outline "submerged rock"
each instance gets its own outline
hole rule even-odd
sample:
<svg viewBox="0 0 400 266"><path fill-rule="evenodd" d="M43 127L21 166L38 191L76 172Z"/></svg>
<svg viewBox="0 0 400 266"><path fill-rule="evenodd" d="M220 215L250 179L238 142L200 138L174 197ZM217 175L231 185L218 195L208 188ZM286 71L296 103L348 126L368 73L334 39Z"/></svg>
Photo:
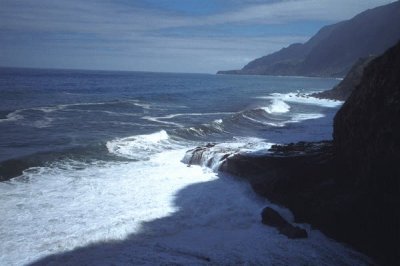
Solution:
<svg viewBox="0 0 400 266"><path fill-rule="evenodd" d="M300 238L307 238L308 236L306 230L300 228L292 225L283 218L278 212L273 209L269 207L265 207L262 212L261 214L262 218L262 223L273 227L277 228L281 234L285 235L289 238L293 239Z"/></svg>

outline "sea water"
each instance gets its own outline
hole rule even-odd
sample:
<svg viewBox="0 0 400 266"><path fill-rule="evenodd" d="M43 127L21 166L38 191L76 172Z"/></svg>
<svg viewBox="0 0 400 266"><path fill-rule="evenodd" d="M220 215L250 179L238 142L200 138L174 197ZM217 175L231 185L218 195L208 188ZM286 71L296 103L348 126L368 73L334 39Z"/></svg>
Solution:
<svg viewBox="0 0 400 266"><path fill-rule="evenodd" d="M60 70L4 69L0 70L0 175L15 177L0 184L0 265L138 265L158 265L162 264L195 265L361 265L369 264L369 259L346 246L330 239L306 224L299 225L308 231L309 239L290 240L273 228L260 224L260 213L263 207L273 205L266 200L257 196L246 182L204 166L189 166L184 163L185 151L212 142L232 152L263 153L274 143L282 143L331 139L333 117L342 102L316 99L308 96L312 92L329 89L339 81L332 79L289 77L253 76ZM286 209L275 206L289 221L293 221L292 214Z"/></svg>

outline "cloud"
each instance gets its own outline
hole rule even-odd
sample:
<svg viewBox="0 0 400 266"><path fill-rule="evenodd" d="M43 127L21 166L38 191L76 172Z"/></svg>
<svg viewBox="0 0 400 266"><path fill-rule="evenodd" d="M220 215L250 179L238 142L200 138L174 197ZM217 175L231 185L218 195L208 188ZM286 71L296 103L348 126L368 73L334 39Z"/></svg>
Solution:
<svg viewBox="0 0 400 266"><path fill-rule="evenodd" d="M0 0L0 58L3 64L11 65L34 66L43 65L65 67L105 68L138 70L138 64L143 70L168 71L213 72L218 69L237 68L253 58L275 51L293 42L304 41L312 35L279 33L279 27L273 35L259 29L273 25L286 25L295 29L300 21L312 21L317 26L349 18L363 10L393 1L383 0L317 0L288 0L284 1L238 0L204 0L196 2L196 8L201 7L201 3L215 3L216 8L204 10L193 15L188 15L192 4L175 9L178 4L189 2L169 1L164 3L174 3L167 7L158 7L156 0L129 1L123 0L88 0L84 1L72 0L40 0L36 1L24 0ZM252 35L246 34L246 29L234 30L245 25L249 27L255 26ZM172 30L179 33L176 37L165 33ZM140 64L129 63L129 59L140 63Z"/></svg>
<svg viewBox="0 0 400 266"><path fill-rule="evenodd" d="M23 43L18 42L4 50L4 54L0 61L8 61L13 58L15 65L24 63L31 67L41 67L45 66L54 67L90 69L110 69L179 72L192 72L213 73L221 69L240 68L249 61L258 56L275 51L290 43L306 41L307 37L301 36L255 37L243 39L239 37L223 37L217 38L195 37L190 38L182 37L161 37L157 36L141 37L128 37L116 40L94 38L83 40L60 35L57 40L53 38L30 42L28 49Z"/></svg>
<svg viewBox="0 0 400 266"><path fill-rule="evenodd" d="M163 11L132 6L115 2L103 0L97 1L90 0L86 1L68 0L53 1L49 0L32 1L24 0L2 0L2 8L0 12L2 19L1 28L11 30L32 30L55 31L65 31L101 33L121 32L121 33L152 30L176 27L187 27L209 25L217 25L229 23L256 23L271 24L293 22L304 20L313 20L336 21L346 19L368 8L394 1L382 0L338 0L334 1L328 0L302 0L280 1L264 4L256 4L248 5L238 10L209 15L191 17ZM247 3L257 3L261 1L243 1Z"/></svg>

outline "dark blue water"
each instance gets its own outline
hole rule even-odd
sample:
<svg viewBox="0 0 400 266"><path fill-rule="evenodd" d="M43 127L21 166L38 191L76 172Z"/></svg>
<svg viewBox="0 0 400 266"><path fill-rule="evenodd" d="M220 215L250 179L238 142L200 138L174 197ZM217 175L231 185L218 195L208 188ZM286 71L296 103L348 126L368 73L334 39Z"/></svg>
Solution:
<svg viewBox="0 0 400 266"><path fill-rule="evenodd" d="M333 117L340 103L308 97L307 93L331 88L338 80L312 78L186 74L13 69L0 69L0 175L4 179L16 177L0 183L0 265L26 265L40 259L55 265L190 265L209 264L203 258L209 258L216 265L246 264L251 265L368 265L368 259L305 225L299 225L307 230L309 238L299 241L288 240L274 229L260 224L260 210L271 203L255 196L249 185L205 167L186 165L187 149L211 142L218 142L211 152L203 156L208 163L211 158L217 167L223 154L238 152L266 152L272 143L283 143L301 140L331 139ZM293 221L289 210L279 209L288 220Z"/></svg>
<svg viewBox="0 0 400 266"><path fill-rule="evenodd" d="M274 142L286 142L301 139L323 139L330 138L330 121L321 123L322 130L315 130L314 135L307 131L308 123L283 123L292 120L295 113L318 114L330 118L336 109L321 105L290 103L290 112L266 112L257 108L270 106L272 99L264 99L272 93L286 94L292 92L299 92L303 93L328 89L339 81L332 79L255 76L234 76L195 74L175 74L132 72L14 69L0 69L0 161L46 153L49 157L42 160L49 160L63 156L92 156L110 159L105 143L116 138L153 133L164 129L171 135L189 140L211 141L225 141L238 136L250 136L262 138Z"/></svg>

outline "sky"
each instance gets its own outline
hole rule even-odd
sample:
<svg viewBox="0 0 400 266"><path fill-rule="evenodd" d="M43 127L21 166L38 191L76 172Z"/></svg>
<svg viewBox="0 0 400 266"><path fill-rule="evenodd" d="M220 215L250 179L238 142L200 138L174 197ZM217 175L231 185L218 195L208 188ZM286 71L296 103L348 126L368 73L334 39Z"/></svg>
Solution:
<svg viewBox="0 0 400 266"><path fill-rule="evenodd" d="M46 68L149 71L160 72L214 73L218 70L239 69L251 60L278 50L294 42L305 42L323 26L351 18L364 10L392 2L392 0L0 0L0 66Z"/></svg>

